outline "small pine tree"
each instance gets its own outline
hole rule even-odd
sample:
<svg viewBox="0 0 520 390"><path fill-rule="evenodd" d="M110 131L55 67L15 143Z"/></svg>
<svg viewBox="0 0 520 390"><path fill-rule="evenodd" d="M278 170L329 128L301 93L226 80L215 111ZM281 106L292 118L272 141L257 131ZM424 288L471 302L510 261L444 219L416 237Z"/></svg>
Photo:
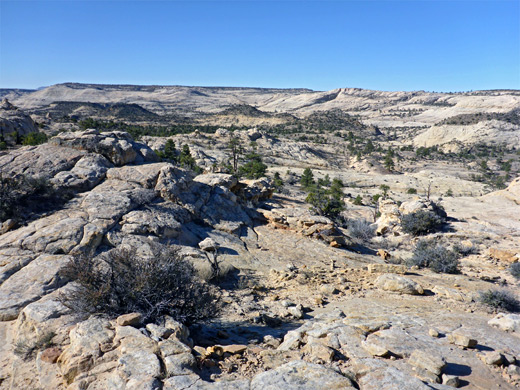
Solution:
<svg viewBox="0 0 520 390"><path fill-rule="evenodd" d="M180 153L178 158L178 162L181 166L190 168L191 169L197 173L201 173L202 169L196 165L196 162L192 155L188 145L184 144L186 145L183 145Z"/></svg>
<svg viewBox="0 0 520 390"><path fill-rule="evenodd" d="M301 185L304 189L308 189L314 186L315 185L314 176L312 171L310 168L306 168L303 172L303 174L300 180Z"/></svg>
<svg viewBox="0 0 520 390"><path fill-rule="evenodd" d="M273 185L275 189L276 192L280 192L284 184L283 180L282 180L280 175L279 172L275 172L273 180Z"/></svg>
<svg viewBox="0 0 520 390"><path fill-rule="evenodd" d="M245 157L247 161L245 164L239 167L238 174L239 176L243 176L249 179L258 179L264 176L267 169L267 166L263 163L259 154L253 152L246 155Z"/></svg>
<svg viewBox="0 0 520 390"><path fill-rule="evenodd" d="M391 155L390 154L386 154L384 161L384 164L385 168L389 170L389 171L393 171L395 164L393 159Z"/></svg>

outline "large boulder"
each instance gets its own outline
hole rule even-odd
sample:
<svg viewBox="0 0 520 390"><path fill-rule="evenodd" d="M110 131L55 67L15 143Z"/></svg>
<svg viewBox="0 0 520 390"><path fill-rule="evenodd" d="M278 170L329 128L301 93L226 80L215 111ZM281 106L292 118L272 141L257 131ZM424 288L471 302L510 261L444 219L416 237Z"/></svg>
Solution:
<svg viewBox="0 0 520 390"><path fill-rule="evenodd" d="M9 144L15 144L17 140L20 136L24 136L30 133L39 132L34 122L29 115L26 114L10 103L7 99L3 99L0 105L0 136L4 138Z"/></svg>
<svg viewBox="0 0 520 390"><path fill-rule="evenodd" d="M83 131L62 133L52 138L49 142L53 145L69 147L74 149L87 151L93 153L101 154L114 164L119 166L131 163L152 162L156 162L159 160L157 155L147 146L134 141L129 134L125 132L117 131L102 133L93 129Z"/></svg>
<svg viewBox="0 0 520 390"><path fill-rule="evenodd" d="M424 294L424 289L417 283L410 279L394 274L383 274L376 279L374 283L375 285L383 290L388 291L395 292L403 294L420 295Z"/></svg>

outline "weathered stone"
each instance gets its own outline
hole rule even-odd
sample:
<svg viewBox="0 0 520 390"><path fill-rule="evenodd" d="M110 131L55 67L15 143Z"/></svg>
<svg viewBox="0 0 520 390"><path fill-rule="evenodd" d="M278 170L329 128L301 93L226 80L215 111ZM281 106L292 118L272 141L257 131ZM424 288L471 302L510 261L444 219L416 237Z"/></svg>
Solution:
<svg viewBox="0 0 520 390"><path fill-rule="evenodd" d="M502 365L504 361L503 357L499 352L495 351L485 351L478 354L477 353L478 358L488 365L498 366Z"/></svg>
<svg viewBox="0 0 520 390"><path fill-rule="evenodd" d="M156 378L152 377L146 377L140 376L135 378L131 377L126 383L124 390L158 390L162 389L162 385L161 381Z"/></svg>
<svg viewBox="0 0 520 390"><path fill-rule="evenodd" d="M417 378L395 368L390 367L372 370L358 380L360 390L399 390L403 389L410 390L431 390L431 387L425 384Z"/></svg>
<svg viewBox="0 0 520 390"><path fill-rule="evenodd" d="M383 357L388 356L390 352L388 349L381 345L370 342L367 342L366 340L362 342L362 344L363 348L369 353L373 356Z"/></svg>
<svg viewBox="0 0 520 390"><path fill-rule="evenodd" d="M442 370L446 365L445 359L441 356L432 356L431 354L421 350L414 350L408 360L408 363L412 366L424 369L438 376L441 374Z"/></svg>
<svg viewBox="0 0 520 390"><path fill-rule="evenodd" d="M386 291L397 292L403 294L422 295L424 292L423 288L417 283L410 279L400 276L392 274L383 274L376 279L374 283L376 286Z"/></svg>
<svg viewBox="0 0 520 390"><path fill-rule="evenodd" d="M468 300L468 299L465 294L457 290L440 286L433 286L435 287L431 290L436 294L446 298L455 300L460 302L464 302Z"/></svg>
<svg viewBox="0 0 520 390"><path fill-rule="evenodd" d="M173 331L170 337L174 337L183 342L183 343L187 343L190 335L189 330L185 325L175 320L169 316L164 316L164 327Z"/></svg>
<svg viewBox="0 0 520 390"><path fill-rule="evenodd" d="M180 390L187 389L191 388L196 389L196 387L192 387L201 383L201 378L196 374L193 373L184 375L174 376L165 380L164 379L163 390Z"/></svg>
<svg viewBox="0 0 520 390"><path fill-rule="evenodd" d="M508 366L507 371L508 375L510 375L517 378L518 379L520 379L520 366L512 364Z"/></svg>
<svg viewBox="0 0 520 390"><path fill-rule="evenodd" d="M426 338L420 338L416 337L405 330L397 327L393 327L377 331L368 335L362 345L368 351L374 356L382 356L393 355L405 358L410 357L415 350L421 350L429 354L433 353L430 340Z"/></svg>
<svg viewBox="0 0 520 390"><path fill-rule="evenodd" d="M48 143L58 146L63 146L79 150L85 150L92 153L97 153L102 155L116 165L124 165L135 161L139 157L144 162L145 156L152 156L153 161L157 161L157 157L153 157L152 153L142 153L143 148L150 149L141 144L136 144L128 134L124 132L116 131L101 133L95 130L90 129L82 132L72 132L62 133L50 139Z"/></svg>
<svg viewBox="0 0 520 390"><path fill-rule="evenodd" d="M161 326L151 323L150 323L146 325L146 328L150 333L153 336L160 339L166 339L171 336L174 332L174 330Z"/></svg>
<svg viewBox="0 0 520 390"><path fill-rule="evenodd" d="M82 191L89 190L99 184L101 180L105 178L107 170L113 166L105 157L94 154L89 154L82 157L74 166L71 170L58 172L50 181L58 188L70 189L78 191Z"/></svg>
<svg viewBox="0 0 520 390"><path fill-rule="evenodd" d="M9 144L13 145L17 143L17 138L25 136L39 131L31 117L13 105L4 97L0 106L0 135L2 139Z"/></svg>
<svg viewBox="0 0 520 390"><path fill-rule="evenodd" d="M190 352L178 354L166 356L163 360L166 370L167 376L186 375L191 374L196 365L195 357Z"/></svg>
<svg viewBox="0 0 520 390"><path fill-rule="evenodd" d="M222 346L223 350L224 353L237 354L241 354L247 350L247 346L246 345L232 344L230 345L226 345Z"/></svg>
<svg viewBox="0 0 520 390"><path fill-rule="evenodd" d="M453 387L458 388L460 384L458 376L443 374L442 377L442 384L445 385Z"/></svg>
<svg viewBox="0 0 520 390"><path fill-rule="evenodd" d="M94 365L94 360L112 349L112 341L114 337L114 332L111 328L109 320L93 317L85 321L79 323L69 332L70 344L64 349L57 362L61 372L67 383L72 383L77 375L90 369Z"/></svg>
<svg viewBox="0 0 520 390"><path fill-rule="evenodd" d="M313 363L327 363L332 362L335 353L333 349L324 345L321 343L314 341L310 341L302 348L301 352L307 355Z"/></svg>
<svg viewBox="0 0 520 390"><path fill-rule="evenodd" d="M190 353L191 349L186 345L175 338L171 336L169 339L159 342L159 347L162 357L184 353Z"/></svg>
<svg viewBox="0 0 520 390"><path fill-rule="evenodd" d="M118 361L118 366L117 370L124 376L128 378L133 376L137 377L142 376L159 377L161 373L159 360L156 355L147 351L134 350L121 356Z"/></svg>
<svg viewBox="0 0 520 390"><path fill-rule="evenodd" d="M320 286L320 292L324 294L330 295L338 293L340 291L332 284L324 284Z"/></svg>
<svg viewBox="0 0 520 390"><path fill-rule="evenodd" d="M467 348L471 348L475 347L478 343L477 340L474 339L465 334L464 334L457 331L452 333L448 334L448 341L452 344Z"/></svg>
<svg viewBox="0 0 520 390"><path fill-rule="evenodd" d="M441 378L437 375L428 370L425 369L420 367L413 367L414 375L420 379L424 382L428 383L432 383L432 384L441 382Z"/></svg>
<svg viewBox="0 0 520 390"><path fill-rule="evenodd" d="M139 313L129 313L120 316L116 319L116 323L121 326L136 326L140 324L142 320L142 315Z"/></svg>
<svg viewBox="0 0 520 390"><path fill-rule="evenodd" d="M491 258L509 263L513 263L519 260L520 260L520 249L514 250L508 250L496 248L490 248L489 251L489 255Z"/></svg>
<svg viewBox="0 0 520 390"><path fill-rule="evenodd" d="M219 246L219 244L209 237L198 243L200 249L206 252L215 252L218 250Z"/></svg>
<svg viewBox="0 0 520 390"><path fill-rule="evenodd" d="M15 319L23 308L30 303L35 301L64 285L67 282L60 276L59 272L71 258L67 256L43 254L13 275L0 286L0 321L7 321Z"/></svg>
<svg viewBox="0 0 520 390"><path fill-rule="evenodd" d="M292 361L277 368L257 375L251 380L251 390L277 390L281 389L288 390L302 390L329 389L333 390L346 389L353 390L354 388L351 381L347 378L334 371L319 365L309 363L302 361Z"/></svg>
<svg viewBox="0 0 520 390"><path fill-rule="evenodd" d="M488 324L499 329L503 331L520 333L520 314L513 314L499 313L492 319L488 321Z"/></svg>
<svg viewBox="0 0 520 390"><path fill-rule="evenodd" d="M287 332L287 333L284 337L283 341L277 349L281 351L285 351L297 349L301 344L303 335L303 332L299 330L294 330Z"/></svg>
<svg viewBox="0 0 520 390"><path fill-rule="evenodd" d="M300 319L304 317L303 306L300 304L296 306L287 307L289 308L287 310L290 315L296 319Z"/></svg>
<svg viewBox="0 0 520 390"><path fill-rule="evenodd" d="M57 362L59 356L61 355L62 351L59 347L51 347L46 349L45 349L40 356L41 360L45 362L53 364Z"/></svg>

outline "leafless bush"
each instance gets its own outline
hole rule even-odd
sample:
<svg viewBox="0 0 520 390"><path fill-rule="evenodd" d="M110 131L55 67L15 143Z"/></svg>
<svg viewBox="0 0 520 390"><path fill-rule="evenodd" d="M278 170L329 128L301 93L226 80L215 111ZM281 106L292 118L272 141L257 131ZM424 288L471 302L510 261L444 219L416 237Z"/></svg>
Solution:
<svg viewBox="0 0 520 390"><path fill-rule="evenodd" d="M76 281L76 287L70 292L61 296L62 303L80 315L99 313L112 317L131 312L140 312L146 321L153 321L162 315L168 314L179 321L188 323L214 316L218 310L218 301L215 288L199 279L192 264L181 258L176 250L154 247L153 256L148 258L140 257L130 250L115 249L97 258L82 256L75 256L62 272L64 276Z"/></svg>
<svg viewBox="0 0 520 390"><path fill-rule="evenodd" d="M369 241L374 237L376 229L374 225L367 221L363 219L357 220L351 220L347 221L349 234L354 238L357 238L364 241Z"/></svg>
<svg viewBox="0 0 520 390"><path fill-rule="evenodd" d="M495 310L504 310L510 312L520 312L520 301L517 300L514 295L509 292L505 290L495 290L491 289L480 293L480 297L479 298L480 302L486 305Z"/></svg>
<svg viewBox="0 0 520 390"><path fill-rule="evenodd" d="M447 273L454 274L459 272L459 263L457 253L456 253L433 241L419 240L415 248L412 257L406 261L408 266L417 266L420 268L429 268L435 272L440 273Z"/></svg>

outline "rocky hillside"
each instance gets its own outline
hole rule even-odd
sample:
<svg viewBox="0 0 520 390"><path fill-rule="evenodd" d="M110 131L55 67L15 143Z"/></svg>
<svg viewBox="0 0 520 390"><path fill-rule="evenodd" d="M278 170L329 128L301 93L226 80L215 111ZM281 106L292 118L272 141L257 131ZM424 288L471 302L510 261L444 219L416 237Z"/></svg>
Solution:
<svg viewBox="0 0 520 390"><path fill-rule="evenodd" d="M481 142L497 144L518 145L519 125L514 116L520 106L520 92L515 90L500 90L453 93L441 93L420 91L406 92L390 92L366 90L354 88L341 88L325 92L302 89L282 89L157 86L103 85L65 83L34 91L3 91L5 95L22 108L36 114L49 110L57 113L55 105L66 102L113 105L128 105L129 121L146 120L157 123L177 123L183 118L188 118L196 125L216 124L222 126L292 126L296 118L305 119L316 113L338 110L353 117L366 126L375 126L387 135L395 135L401 142L418 146L442 145L456 141L468 144ZM96 116L99 112L85 106L77 112L70 107L66 116L83 115ZM135 104L164 118L160 119L149 116L132 117L136 110ZM105 119L116 119L124 121L124 117L102 113ZM458 119L470 116L480 116L478 121L462 121ZM341 128L349 129L348 120ZM237 107L242 107L241 112L237 113ZM62 113L65 106L57 110Z"/></svg>
<svg viewBox="0 0 520 390"><path fill-rule="evenodd" d="M516 313L520 282L509 269L520 260L520 178L510 180L503 190L489 192L485 184L463 178L464 163L451 164L442 160L396 161L397 166L389 170L374 159L338 153L338 143L314 143L281 138L257 129L190 133L166 137L143 137L136 141L127 132L90 130L58 133L43 145L12 148L0 155L3 201L28 208L22 212L6 210L0 228L0 339L0 389L362 389L514 389L520 387L520 315ZM213 318L184 324L168 315L150 319L137 312L116 316L93 315L81 317L64 304L79 286L64 270L72 259L97 258L125 249L144 260L158 248L174 248L218 294L221 312ZM266 177L246 180L224 172L232 156L229 143L242 146L238 164L258 169L255 150L267 166ZM332 179L341 179L339 200L347 203L342 211L325 216L308 193L317 187L329 195ZM286 101L313 94L315 104L328 105L342 94L361 96L363 91L341 90L326 94L293 90L280 92ZM434 228L415 235L403 222L424 214L440 222ZM434 244L441 268L428 266L433 257L416 261L420 238ZM253 100L276 91L198 89L201 94L243 94ZM137 88L111 87L118 94L156 94L163 87ZM224 278L210 281L213 254L219 259ZM183 144L187 146L202 174L187 168ZM313 168L315 183L307 188L300 181L305 168ZM37 192L42 181L61 202L45 203L47 193ZM504 293L508 300L489 301L481 297L490 291ZM372 132L367 125L353 119L348 126ZM388 100L404 99L399 94L381 93ZM80 95L84 87L65 85L54 89L72 88ZM324 126L331 125L318 115L313 120ZM242 107L240 113L264 116ZM503 98L508 92L497 92L495 98ZM409 94L406 101L424 96ZM366 99L378 98L379 94L369 93ZM27 207L36 202L42 207Z"/></svg>

